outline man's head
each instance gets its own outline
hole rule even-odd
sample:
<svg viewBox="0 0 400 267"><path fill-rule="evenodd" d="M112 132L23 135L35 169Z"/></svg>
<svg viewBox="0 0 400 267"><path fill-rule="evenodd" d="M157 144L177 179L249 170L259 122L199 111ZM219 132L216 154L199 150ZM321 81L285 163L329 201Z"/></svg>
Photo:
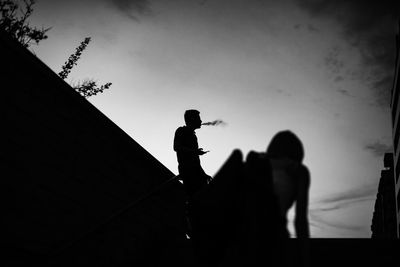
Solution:
<svg viewBox="0 0 400 267"><path fill-rule="evenodd" d="M199 129L201 126L202 120L201 122L200 116L200 112L197 110L186 110L184 115L184 119L187 126L194 129Z"/></svg>

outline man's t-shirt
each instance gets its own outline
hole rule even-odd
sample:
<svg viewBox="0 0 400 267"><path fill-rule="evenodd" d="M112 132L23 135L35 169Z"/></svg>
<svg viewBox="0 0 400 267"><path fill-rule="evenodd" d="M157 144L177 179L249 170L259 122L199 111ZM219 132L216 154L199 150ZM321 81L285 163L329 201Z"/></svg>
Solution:
<svg viewBox="0 0 400 267"><path fill-rule="evenodd" d="M180 168L192 168L200 166L200 159L198 153L198 143L197 138L194 131L185 126L178 128L175 133L174 144L174 149L177 154L177 158Z"/></svg>
<svg viewBox="0 0 400 267"><path fill-rule="evenodd" d="M205 185L207 184L207 176L203 170L200 164L200 160L198 152L198 145L197 138L194 131L185 126L178 128L175 133L174 144L174 149L176 152L179 165L178 167L180 175L183 181L187 194L191 196L198 191Z"/></svg>

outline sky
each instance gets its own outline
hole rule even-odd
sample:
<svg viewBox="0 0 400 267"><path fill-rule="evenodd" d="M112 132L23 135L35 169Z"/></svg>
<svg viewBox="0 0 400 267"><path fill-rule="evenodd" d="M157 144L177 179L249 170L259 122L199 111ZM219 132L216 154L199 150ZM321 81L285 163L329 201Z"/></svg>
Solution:
<svg viewBox="0 0 400 267"><path fill-rule="evenodd" d="M91 103L174 173L178 174L176 156L172 148L175 129L184 124L183 114L186 109L199 109L203 122L221 119L226 124L218 126L204 126L196 131L200 147L211 151L201 157L202 166L209 175L215 175L234 149L240 149L245 157L250 150L264 152L271 139L278 131L290 129L302 140L305 150L304 164L309 168L311 175L309 216L311 237L328 237L369 238L374 203L383 162L383 153L392 151L390 112L389 105L395 58L395 35L398 30L397 21L399 6L388 1L324 0L167 0L98 0L76 1L37 0L30 25L49 27L48 38L32 48L35 54L55 72L59 72L63 64L85 37L93 38L67 81L72 84L87 78L93 78L101 84L112 82L111 88L103 93L88 99Z"/></svg>

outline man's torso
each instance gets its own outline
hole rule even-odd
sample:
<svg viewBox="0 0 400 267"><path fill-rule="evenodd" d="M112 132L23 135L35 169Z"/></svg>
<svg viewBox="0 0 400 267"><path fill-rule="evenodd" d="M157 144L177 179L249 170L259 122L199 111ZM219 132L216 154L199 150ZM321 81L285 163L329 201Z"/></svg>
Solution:
<svg viewBox="0 0 400 267"><path fill-rule="evenodd" d="M198 143L197 138L194 131L185 126L178 128L175 133L174 144L174 149L177 154L177 158L180 168L188 166L194 167L195 166L200 166L200 161L199 156L197 152L199 147L198 148ZM190 152L181 150L182 147L192 150Z"/></svg>

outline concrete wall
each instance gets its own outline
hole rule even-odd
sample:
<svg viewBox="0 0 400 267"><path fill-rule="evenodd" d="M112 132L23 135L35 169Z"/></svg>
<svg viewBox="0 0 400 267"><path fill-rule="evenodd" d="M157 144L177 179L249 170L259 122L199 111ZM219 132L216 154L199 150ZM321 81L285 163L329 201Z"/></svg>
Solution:
<svg viewBox="0 0 400 267"><path fill-rule="evenodd" d="M114 261L127 260L136 261L146 254L151 242L153 248L165 243L166 232L172 237L182 236L184 229L184 192L181 184L175 180L170 182L159 191L142 201L140 199L175 175L171 172L85 99L76 92L36 57L4 34L0 32L0 82L1 86L0 107L2 117L0 158L1 181L0 190L5 199L2 217L5 227L1 229L2 245L6 250L10 262L30 261L34 258L42 260L50 257L56 262L60 255L78 261L85 259L90 262L107 260ZM124 214L117 214L126 208Z"/></svg>

